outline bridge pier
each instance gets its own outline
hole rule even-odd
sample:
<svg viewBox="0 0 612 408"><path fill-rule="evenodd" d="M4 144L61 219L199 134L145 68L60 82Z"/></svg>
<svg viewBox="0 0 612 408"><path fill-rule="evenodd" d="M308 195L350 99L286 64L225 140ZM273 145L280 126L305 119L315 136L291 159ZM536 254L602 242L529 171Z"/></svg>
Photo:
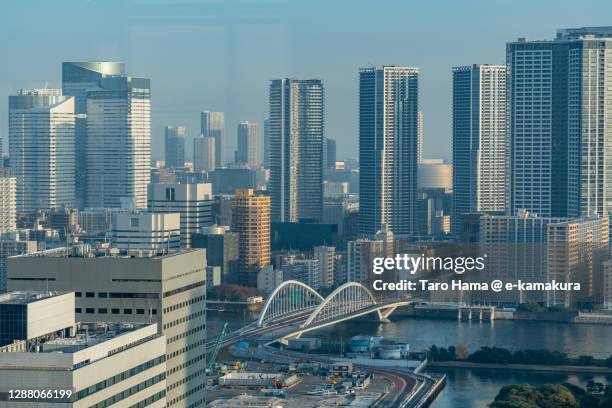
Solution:
<svg viewBox="0 0 612 408"><path fill-rule="evenodd" d="M390 322L389 317L397 308L397 306L392 306L385 309L381 309L377 310L380 322L386 323Z"/></svg>

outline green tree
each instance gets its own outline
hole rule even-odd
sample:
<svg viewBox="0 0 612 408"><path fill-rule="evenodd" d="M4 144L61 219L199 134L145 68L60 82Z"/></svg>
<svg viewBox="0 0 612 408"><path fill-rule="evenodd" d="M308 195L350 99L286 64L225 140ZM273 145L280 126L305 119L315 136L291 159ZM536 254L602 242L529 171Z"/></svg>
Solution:
<svg viewBox="0 0 612 408"><path fill-rule="evenodd" d="M489 406L491 408L601 408L606 405L599 405L599 400L595 397L579 387L571 384L546 384L538 388L529 384L517 384L503 387L493 401Z"/></svg>

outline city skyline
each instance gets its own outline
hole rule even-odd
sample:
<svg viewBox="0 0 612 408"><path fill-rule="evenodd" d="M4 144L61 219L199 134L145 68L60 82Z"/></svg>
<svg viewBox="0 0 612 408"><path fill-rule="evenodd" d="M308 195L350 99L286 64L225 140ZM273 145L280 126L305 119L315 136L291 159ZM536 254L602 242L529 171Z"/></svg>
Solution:
<svg viewBox="0 0 612 408"><path fill-rule="evenodd" d="M19 49L9 43L0 45L0 50L6 56L5 75L0 80L0 92L6 95L15 93L19 88L60 87L59 63L72 60L114 60L126 62L131 71L151 79L155 103L152 107L153 158L163 158L163 126L173 124L187 127L187 149L199 130L199 111L226 111L226 129L233 129L242 120L262 123L266 116L267 81L275 77L306 77L323 79L327 89L326 136L338 140L338 158L358 156L355 144L358 126L355 83L358 68L370 65L394 64L420 67L422 74L421 103L425 119L425 158L450 158L451 67L471 63L503 63L505 59L505 43L524 37L537 39L552 38L556 28L605 25L605 13L611 6L605 2L591 2L602 10L602 17L590 15L588 8L570 7L566 4L546 1L531 5L529 14L521 17L521 25L510 24L516 14L498 15L498 7L481 2L456 4L445 2L448 15L439 16L437 8L431 5L396 5L399 9L387 27L381 23L366 27L369 16L358 8L314 2L307 8L292 1L276 8L266 2L255 7L230 3L215 7L208 5L159 3L144 10L128 2L123 16L114 20L113 30L103 38L95 35L95 28L83 22L71 20L66 33L81 33L68 50L62 43L44 45L26 33ZM28 20L33 21L51 16L66 18L86 12L108 14L117 3L109 2L102 4L76 2L73 7L41 5L38 10L29 10ZM20 7L6 5L0 30L13 30L22 16ZM319 53L328 61L325 65L306 60L292 49L294 45ZM0 134L7 140L6 101L0 100ZM403 9L415 18L411 24L403 25L397 19ZM224 154L226 160L231 160L236 141L229 137ZM434 54L419 41L423 34L427 35L429 44L442 50ZM213 52L219 54L221 63L213 66L204 59ZM241 52L252 61L246 71L239 62ZM182 53L185 58L183 63L170 65L161 59L173 60ZM351 33L365 30L357 49ZM202 52L191 52L196 38L205 38L214 40L196 43ZM152 20L168 26L161 35ZM347 13L349 18L339 20L336 29L330 22ZM539 17L545 11L552 14L543 22ZM257 32L257 44L251 37L251 28ZM434 15L438 24L432 26L428 23ZM39 26L39 34L53 29ZM270 47L261 47L261 41L269 41ZM315 14L321 23L308 19ZM282 50L273 55L266 49ZM383 9L370 11L377 14L384 13ZM479 46L464 46L477 41ZM381 40L386 46L376 47ZM309 32L315 37L304 37Z"/></svg>
<svg viewBox="0 0 612 408"><path fill-rule="evenodd" d="M72 407L187 408L245 406L346 406L468 408L519 406L590 408L612 407L612 22L612 3L592 0L588 6L563 0L488 2L481 0L406 2L263 0L59 0L51 5L6 5L0 19L2 67L0 71L0 256L0 405L32 407L53 402Z"/></svg>

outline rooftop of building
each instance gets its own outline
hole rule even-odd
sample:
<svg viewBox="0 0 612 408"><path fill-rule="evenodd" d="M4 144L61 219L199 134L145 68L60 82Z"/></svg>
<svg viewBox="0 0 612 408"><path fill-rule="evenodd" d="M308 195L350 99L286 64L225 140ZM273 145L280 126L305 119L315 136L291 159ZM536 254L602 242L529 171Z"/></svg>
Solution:
<svg viewBox="0 0 612 408"><path fill-rule="evenodd" d="M20 340L0 348L0 357L3 352L32 353L74 353L100 344L126 334L134 332L149 325L150 324L124 323L107 323L99 322L92 325L78 328L74 336L68 337L58 337L35 343ZM134 346L141 343L141 341L137 341L129 346ZM147 336L140 340L145 341L151 337ZM153 335L157 335L156 330Z"/></svg>
<svg viewBox="0 0 612 408"><path fill-rule="evenodd" d="M162 251L133 249L127 250L111 247L93 247L87 244L75 245L34 252L16 256L16 258L35 258L39 257L48 258L99 258L103 257L112 258L145 258L158 259L167 258L199 250L197 248L191 249L165 249Z"/></svg>
<svg viewBox="0 0 612 408"><path fill-rule="evenodd" d="M612 26L598 26L596 27L587 27L571 28L557 29L557 39L584 38L612 38Z"/></svg>
<svg viewBox="0 0 612 408"><path fill-rule="evenodd" d="M0 305L8 304L11 305L24 305L65 294L66 292L59 292L51 291L47 292L29 291L17 291L15 292L11 292L0 295Z"/></svg>
<svg viewBox="0 0 612 408"><path fill-rule="evenodd" d="M74 337L59 337L48 341L42 344L38 352L52 353L53 352L72 353L104 342L147 326L147 324L105 323L97 323L92 327L82 328L77 331Z"/></svg>
<svg viewBox="0 0 612 408"><path fill-rule="evenodd" d="M589 40L612 40L612 26L600 26L598 27L588 27L570 28L558 29L556 33L556 37L552 39L548 39L530 40L524 36L511 43L546 43L562 41Z"/></svg>

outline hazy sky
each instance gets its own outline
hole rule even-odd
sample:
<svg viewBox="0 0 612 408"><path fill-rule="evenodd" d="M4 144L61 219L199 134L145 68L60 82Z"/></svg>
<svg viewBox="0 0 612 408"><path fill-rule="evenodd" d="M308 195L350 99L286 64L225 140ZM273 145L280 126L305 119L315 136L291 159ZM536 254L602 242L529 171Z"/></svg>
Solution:
<svg viewBox="0 0 612 408"><path fill-rule="evenodd" d="M226 112L227 159L236 147L236 125L241 119L262 123L267 113L269 79L284 77L323 79L326 93L326 136L338 140L338 158L356 157L358 152L357 115L357 68L373 65L396 65L415 66L421 68L420 103L424 113L425 157L450 159L451 119L451 66L475 63L504 63L505 43L520 37L535 39L553 38L557 28L612 24L612 1L558 0L504 1L442 0L438 1L314 0L290 1L250 0L236 1L156 0L42 1L2 0L0 11L0 134L7 139L7 97L23 87L61 87L61 61L116 60L125 62L129 75L152 78L152 122L153 156L161 158L163 151L163 125L185 125L190 139L199 131L199 110L221 110Z"/></svg>

